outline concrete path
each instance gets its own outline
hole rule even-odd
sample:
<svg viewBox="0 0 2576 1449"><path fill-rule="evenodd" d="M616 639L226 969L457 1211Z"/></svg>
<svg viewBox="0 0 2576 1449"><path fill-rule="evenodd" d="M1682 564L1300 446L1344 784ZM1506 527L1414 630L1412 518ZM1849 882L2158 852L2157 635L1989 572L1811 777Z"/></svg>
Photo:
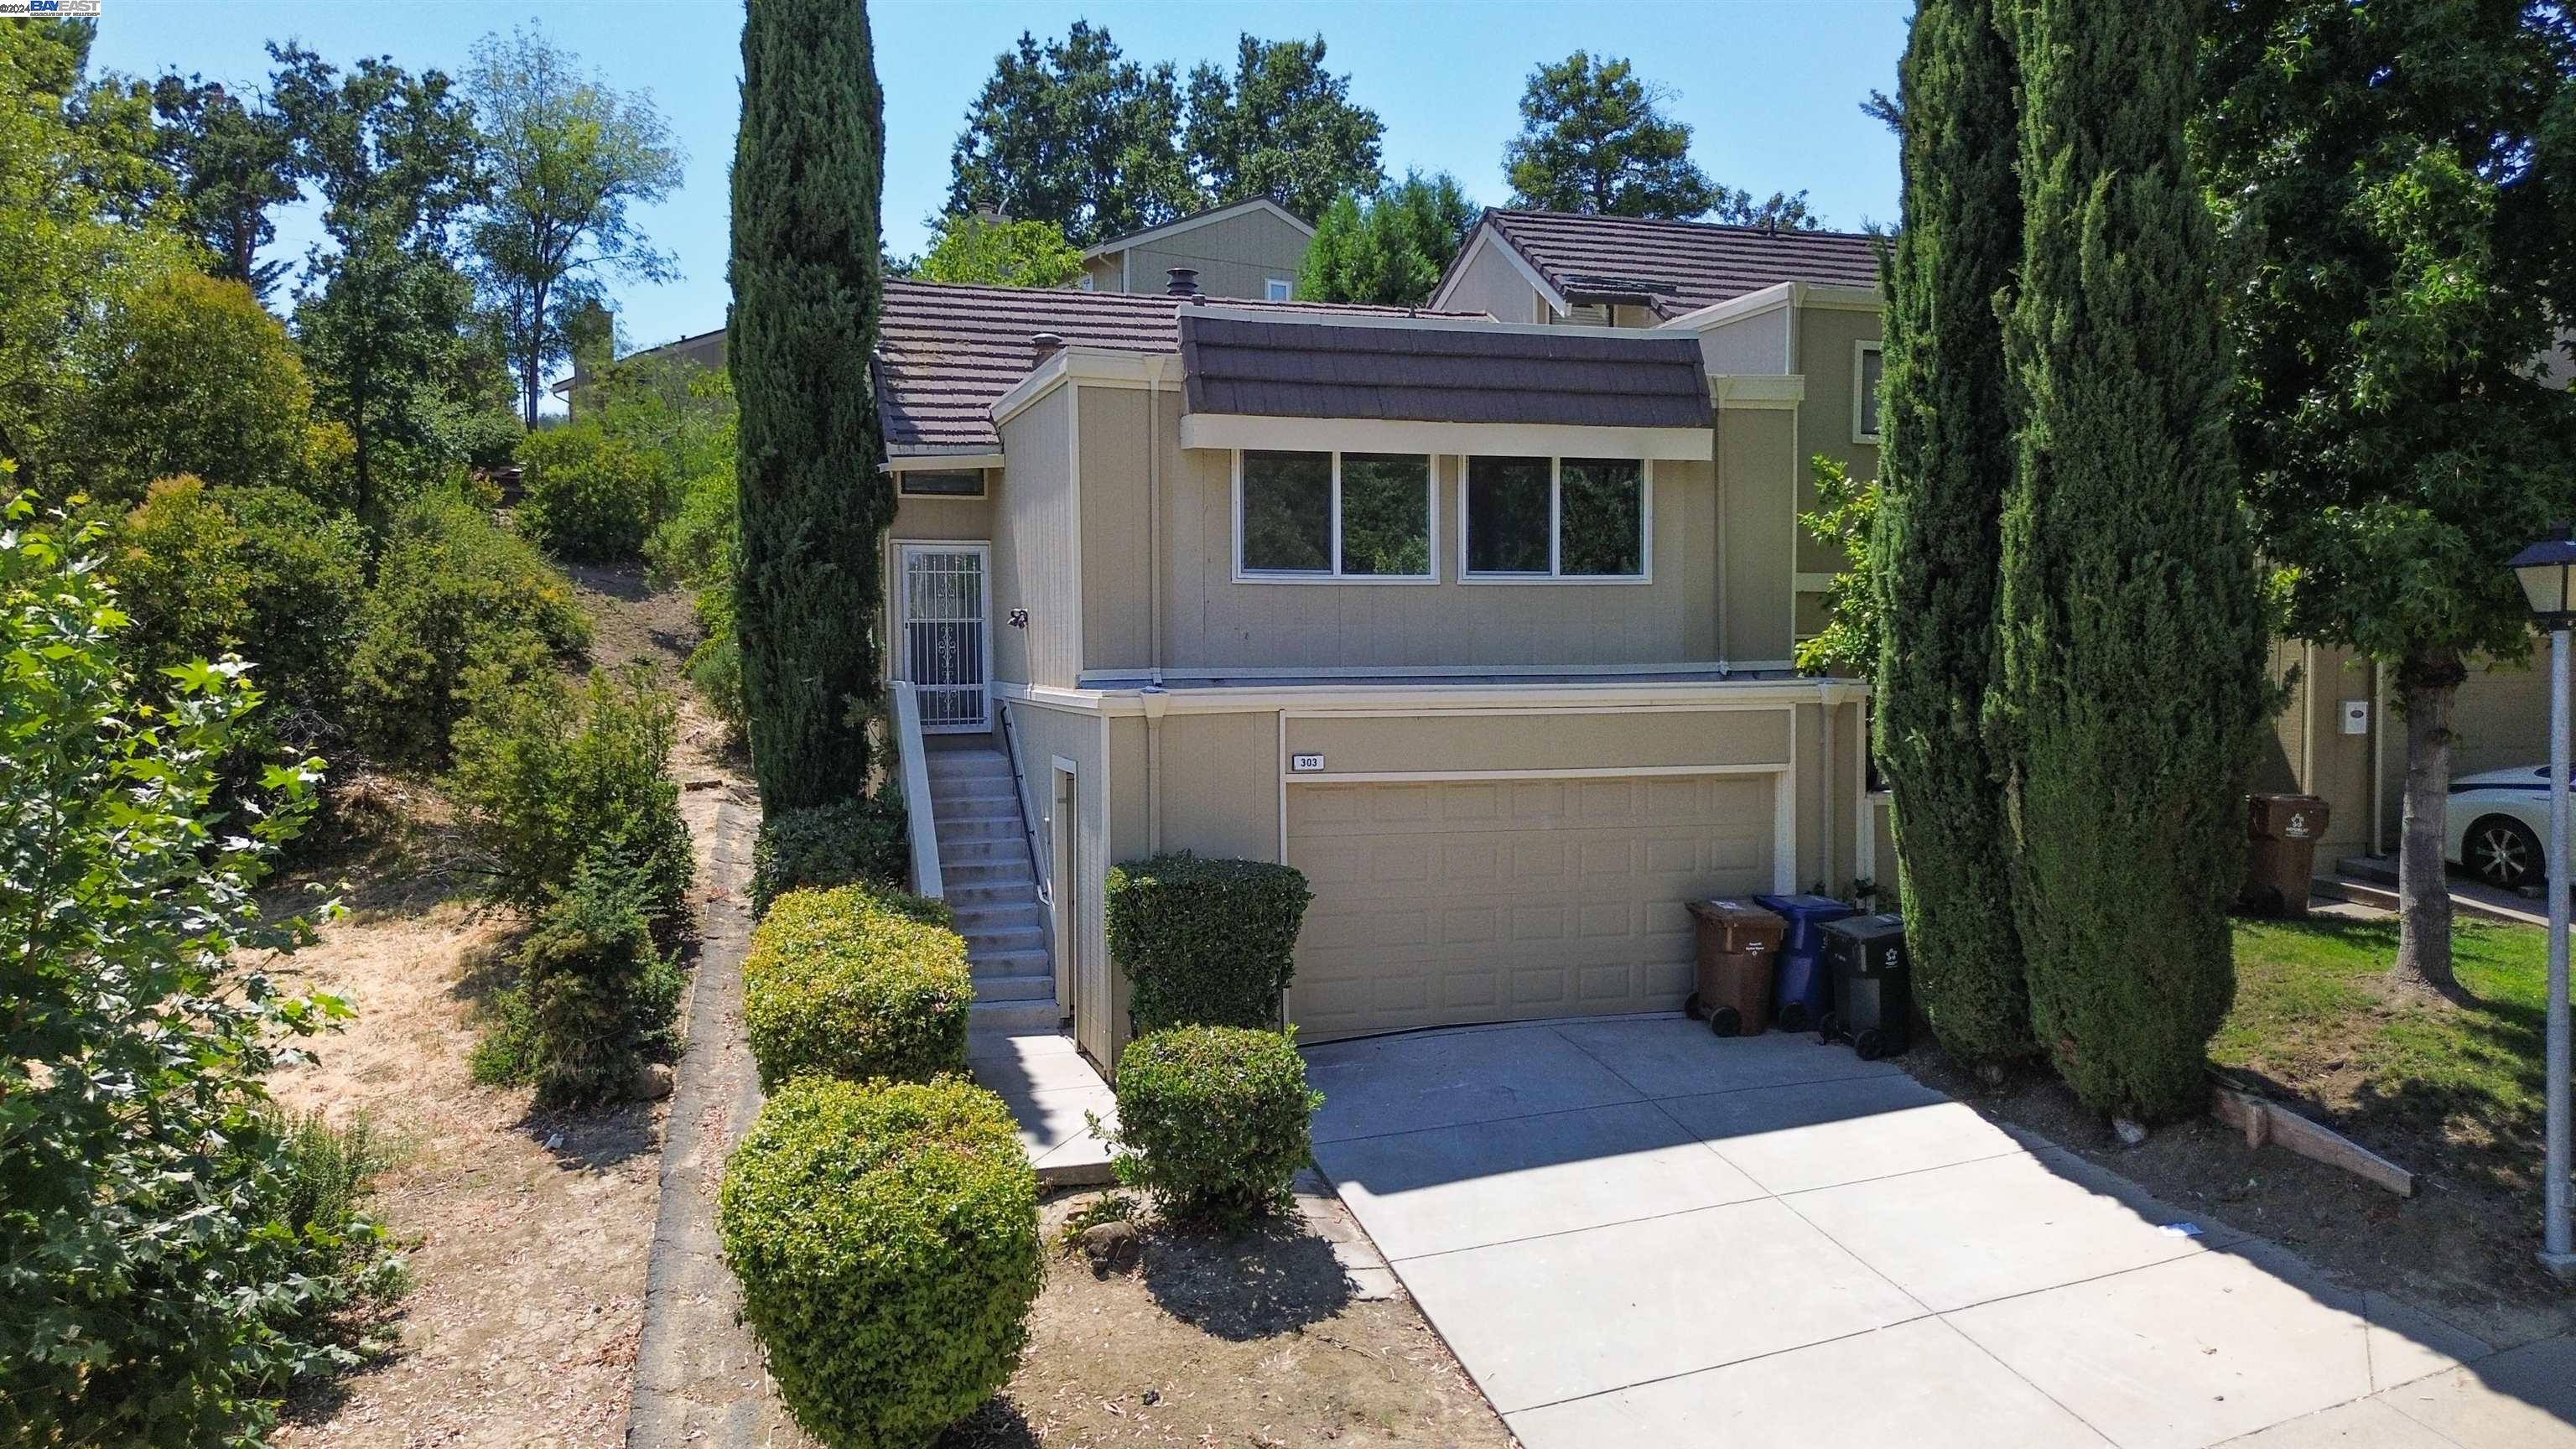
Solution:
<svg viewBox="0 0 2576 1449"><path fill-rule="evenodd" d="M976 1082L1000 1095L1015 1114L1022 1141L1044 1188L1113 1182L1107 1145L1088 1130L1088 1115L1115 1125L1115 1096L1090 1061L1079 1053L1071 1037L1060 1031L975 1027L968 1032L968 1068Z"/></svg>
<svg viewBox="0 0 2576 1449"><path fill-rule="evenodd" d="M2576 1350L2560 1339L2505 1353L2378 1294L2338 1289L2272 1244L2168 1208L2067 1151L2009 1134L1901 1071L1796 1034L1723 1041L1678 1016L1479 1028L1323 1045L1309 1049L1310 1080L1327 1098L1315 1125L1317 1159L1400 1278L1528 1449L1873 1444L2193 1449L2253 1436L2259 1445L2576 1446Z"/></svg>

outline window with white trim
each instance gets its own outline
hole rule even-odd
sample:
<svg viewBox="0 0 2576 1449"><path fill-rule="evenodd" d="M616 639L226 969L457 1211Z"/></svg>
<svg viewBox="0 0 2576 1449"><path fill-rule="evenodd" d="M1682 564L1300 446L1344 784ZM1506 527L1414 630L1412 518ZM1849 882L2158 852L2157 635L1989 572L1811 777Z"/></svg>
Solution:
<svg viewBox="0 0 2576 1449"><path fill-rule="evenodd" d="M1645 465L1638 460L1528 457L1475 457L1468 459L1464 491L1464 571L1468 579L1642 579L1647 574Z"/></svg>
<svg viewBox="0 0 2576 1449"><path fill-rule="evenodd" d="M985 493L984 473L979 469L958 470L903 470L898 473L899 493L904 496L981 498Z"/></svg>
<svg viewBox="0 0 2576 1449"><path fill-rule="evenodd" d="M1237 453L1237 573L1253 580L1359 579L1427 581L1431 579L1432 459L1425 454L1245 450Z"/></svg>
<svg viewBox="0 0 2576 1449"><path fill-rule="evenodd" d="M1291 300L1293 291L1293 279L1270 277L1265 279L1265 300L1278 302Z"/></svg>
<svg viewBox="0 0 2576 1449"><path fill-rule="evenodd" d="M1883 357L1882 344L1870 341L1856 343L1854 367L1854 442L1874 444L1880 442L1880 389L1883 378Z"/></svg>

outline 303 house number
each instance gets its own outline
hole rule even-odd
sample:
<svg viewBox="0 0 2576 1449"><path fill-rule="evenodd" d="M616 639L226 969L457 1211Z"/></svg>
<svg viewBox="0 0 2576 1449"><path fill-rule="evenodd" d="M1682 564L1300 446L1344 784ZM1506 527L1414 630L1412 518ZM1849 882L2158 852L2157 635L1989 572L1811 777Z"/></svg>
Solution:
<svg viewBox="0 0 2576 1449"><path fill-rule="evenodd" d="M1320 753L1302 753L1290 755L1290 771L1297 773L1309 773L1320 772L1325 769L1325 756Z"/></svg>

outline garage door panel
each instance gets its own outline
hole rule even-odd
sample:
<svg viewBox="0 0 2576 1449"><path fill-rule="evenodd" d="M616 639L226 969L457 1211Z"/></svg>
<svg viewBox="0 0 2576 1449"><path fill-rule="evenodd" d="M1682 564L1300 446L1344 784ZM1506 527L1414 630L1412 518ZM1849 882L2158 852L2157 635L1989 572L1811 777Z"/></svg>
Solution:
<svg viewBox="0 0 2576 1449"><path fill-rule="evenodd" d="M1757 775L1291 786L1288 803L1291 862L1306 872L1317 894L1301 943L1291 1009L1307 1039L1427 1026L1567 1014L1672 1009L1690 989L1693 938L1685 901L1770 887L1773 780Z"/></svg>

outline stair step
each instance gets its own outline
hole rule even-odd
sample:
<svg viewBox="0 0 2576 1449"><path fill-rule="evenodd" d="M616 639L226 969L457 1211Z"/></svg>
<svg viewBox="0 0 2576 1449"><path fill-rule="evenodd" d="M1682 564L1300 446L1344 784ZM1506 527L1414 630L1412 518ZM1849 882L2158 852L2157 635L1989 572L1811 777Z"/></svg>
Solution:
<svg viewBox="0 0 2576 1449"><path fill-rule="evenodd" d="M956 909L956 930L971 937L978 932L1020 929L1036 929L1044 919L1035 901L1023 902L967 905Z"/></svg>
<svg viewBox="0 0 2576 1449"><path fill-rule="evenodd" d="M997 776L1008 778L1011 772L1007 759L998 752L941 751L930 754L926 761L927 773L934 779Z"/></svg>
<svg viewBox="0 0 2576 1449"><path fill-rule="evenodd" d="M939 842L938 855L944 871L956 865L998 862L1012 860L1025 862L1028 858L1026 844L1016 831L983 839L944 839Z"/></svg>
<svg viewBox="0 0 2576 1449"><path fill-rule="evenodd" d="M1015 1002L1044 1001L1052 1008L1054 987L1051 975L1023 975L1017 976L978 978L974 986L976 1007L988 1002Z"/></svg>
<svg viewBox="0 0 2576 1449"><path fill-rule="evenodd" d="M1024 927L960 932L967 942L970 964L980 954L1044 949L1044 934L1038 926L1031 925Z"/></svg>
<svg viewBox="0 0 2576 1449"><path fill-rule="evenodd" d="M1008 1000L978 1000L970 1008L969 1030L1053 1030L1060 1026L1062 1019L1054 1001L1050 999L1012 1001Z"/></svg>
<svg viewBox="0 0 2576 1449"><path fill-rule="evenodd" d="M1035 975L1052 978L1052 965L1044 949L1029 948L1003 951L969 952L970 975L979 981L989 978L1015 978Z"/></svg>
<svg viewBox="0 0 2576 1449"><path fill-rule="evenodd" d="M941 820L936 823L935 836L943 848L951 844L971 844L995 842L1019 842L1025 837L1018 820L1014 818L993 818L970 821Z"/></svg>
<svg viewBox="0 0 2576 1449"><path fill-rule="evenodd" d="M1016 827L1020 818L1020 808L1014 796L994 796L932 803L935 824L976 821L1005 821Z"/></svg>
<svg viewBox="0 0 2576 1449"><path fill-rule="evenodd" d="M1027 901L1033 898L1034 890L1027 882L981 883L970 881L962 883L943 879L943 895L951 906L961 909L972 906L1005 905Z"/></svg>

